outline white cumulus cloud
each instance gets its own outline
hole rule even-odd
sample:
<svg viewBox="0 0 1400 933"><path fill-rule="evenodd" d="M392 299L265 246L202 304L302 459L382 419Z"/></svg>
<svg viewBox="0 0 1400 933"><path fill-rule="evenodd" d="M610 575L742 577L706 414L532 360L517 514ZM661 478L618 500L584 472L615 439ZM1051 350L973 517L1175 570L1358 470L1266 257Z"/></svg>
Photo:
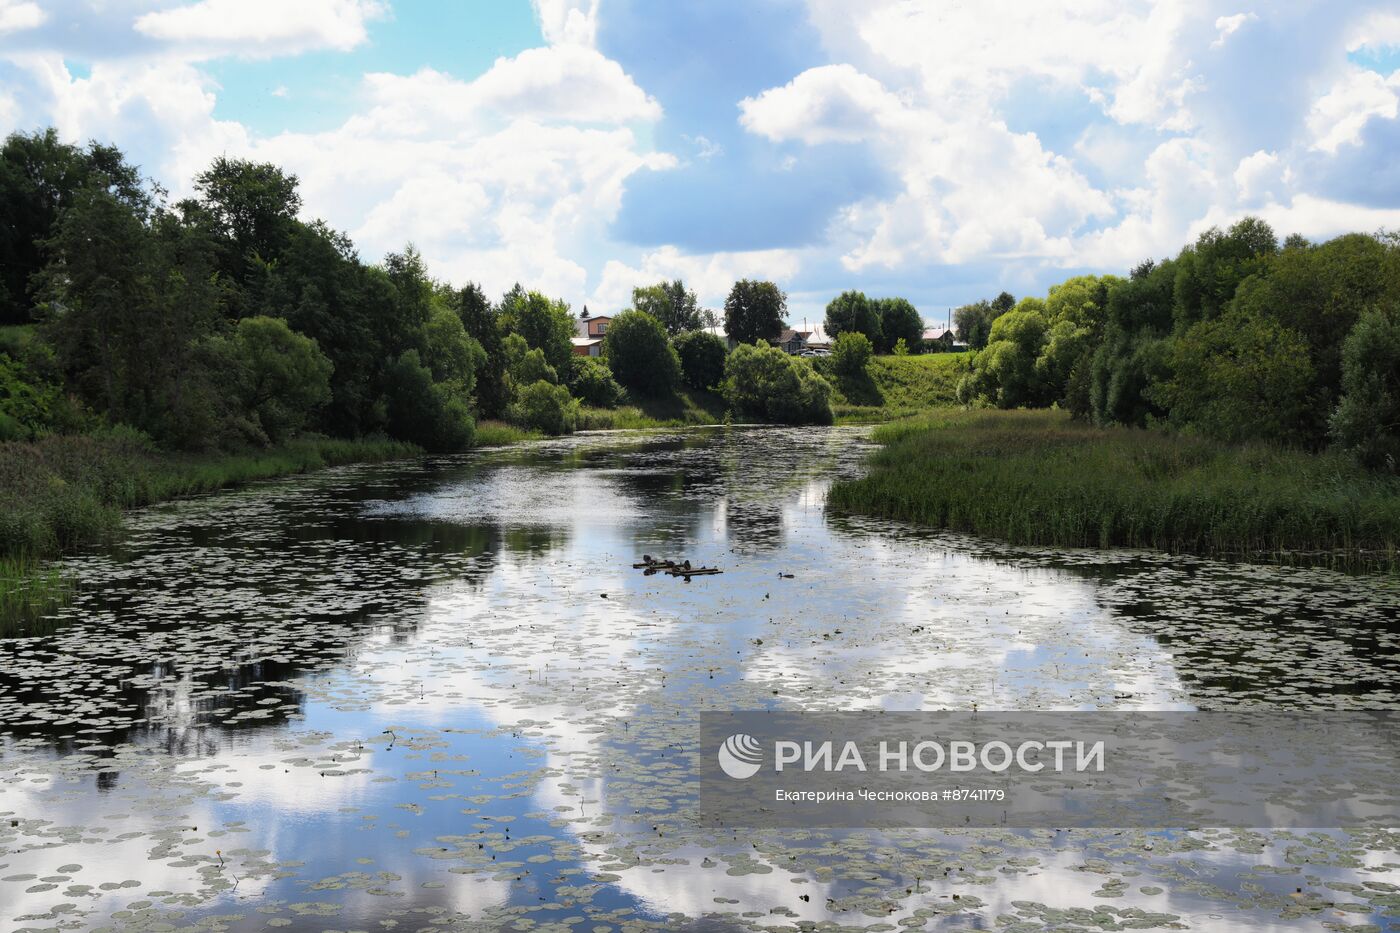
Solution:
<svg viewBox="0 0 1400 933"><path fill-rule="evenodd" d="M200 56L235 54L258 57L296 53L316 49L349 50L367 40L367 22L384 14L387 8L377 0L269 0L202 0L191 5L149 12L137 17L134 27L137 32L154 39L165 41Z"/></svg>
<svg viewBox="0 0 1400 933"><path fill-rule="evenodd" d="M37 3L20 0L0 0L0 35L34 28L44 23L47 16Z"/></svg>

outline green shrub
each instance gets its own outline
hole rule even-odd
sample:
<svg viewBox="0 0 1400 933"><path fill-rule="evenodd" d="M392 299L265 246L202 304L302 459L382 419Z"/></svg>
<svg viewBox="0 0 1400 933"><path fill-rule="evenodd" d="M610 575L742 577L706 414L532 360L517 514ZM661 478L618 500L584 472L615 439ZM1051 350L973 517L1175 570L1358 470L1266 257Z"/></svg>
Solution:
<svg viewBox="0 0 1400 933"><path fill-rule="evenodd" d="M604 341L604 355L617 381L627 388L647 395L665 395L673 393L680 384L681 364L662 324L650 315L639 311L625 311L610 321Z"/></svg>
<svg viewBox="0 0 1400 933"><path fill-rule="evenodd" d="M236 398L243 413L258 426L268 442L281 443L297 433L308 421L313 413L330 399L331 362L320 350L315 340L292 331L284 320L263 316L240 319L231 336L220 339L231 378L228 390Z"/></svg>
<svg viewBox="0 0 1400 933"><path fill-rule="evenodd" d="M748 416L771 422L789 424L831 424L834 418L830 402L831 386L804 361L789 355L775 347L755 344L738 346L726 360L723 394L732 407Z"/></svg>
<svg viewBox="0 0 1400 933"><path fill-rule="evenodd" d="M1172 421L1223 441L1266 440L1288 443L1304 441L1314 374L1306 344L1300 335L1269 317L1257 317L1232 308L1221 318L1197 323L1174 343L1171 360L1172 378L1158 387L1152 397L1169 409Z"/></svg>
<svg viewBox="0 0 1400 933"><path fill-rule="evenodd" d="M1331 418L1330 427L1336 443L1368 467L1400 472L1400 315L1374 310L1364 314L1344 343L1342 353L1342 398Z"/></svg>
<svg viewBox="0 0 1400 933"><path fill-rule="evenodd" d="M508 374L512 383L517 386L525 386L541 380L557 385L559 381L558 371L548 361L543 351L538 348L530 348L523 337L517 334L509 334L503 340L503 351L506 357Z"/></svg>
<svg viewBox="0 0 1400 933"><path fill-rule="evenodd" d="M569 387L572 394L583 403L600 408L615 408L621 403L624 393L622 387L613 377L611 369L601 360L588 357L575 357L572 366L572 376Z"/></svg>
<svg viewBox="0 0 1400 933"><path fill-rule="evenodd" d="M456 452L471 447L474 438L475 424L469 405L447 385L433 382L431 371L421 363L417 350L407 350L387 367L385 376L389 423L394 437L415 444L433 452Z"/></svg>
<svg viewBox="0 0 1400 933"><path fill-rule="evenodd" d="M833 342L829 363L832 372L842 379L856 380L866 377L869 363L873 353L872 342L862 333L853 331L840 334Z"/></svg>
<svg viewBox="0 0 1400 933"><path fill-rule="evenodd" d="M673 342L681 364L684 383L695 389L709 389L719 384L724 377L725 359L728 351L724 340L714 334L703 331L691 331L678 335Z"/></svg>
<svg viewBox="0 0 1400 933"><path fill-rule="evenodd" d="M566 388L541 380L522 388L510 409L510 421L519 426L552 435L568 434L577 429L579 403L571 396Z"/></svg>

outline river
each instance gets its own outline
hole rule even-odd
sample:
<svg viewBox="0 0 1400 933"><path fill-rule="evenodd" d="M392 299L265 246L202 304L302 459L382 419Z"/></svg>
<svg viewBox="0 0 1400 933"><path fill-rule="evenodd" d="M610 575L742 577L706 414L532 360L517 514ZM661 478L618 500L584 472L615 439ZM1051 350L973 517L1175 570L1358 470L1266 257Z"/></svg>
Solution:
<svg viewBox="0 0 1400 933"><path fill-rule="evenodd" d="M580 436L419 462L338 468L135 512L121 542L64 561L81 586L73 604L32 634L0 641L0 929L251 930L778 928L832 924L873 929L1400 929L1400 835L1373 831L718 831L700 828L686 774L697 713L706 709L1209 709L1252 704L1314 709L1400 708L1400 592L1393 578L1220 562L1143 552L1022 548L825 512L832 479L857 474L870 445L863 429L742 428ZM683 557L725 572L688 581L631 568L642 554Z"/></svg>

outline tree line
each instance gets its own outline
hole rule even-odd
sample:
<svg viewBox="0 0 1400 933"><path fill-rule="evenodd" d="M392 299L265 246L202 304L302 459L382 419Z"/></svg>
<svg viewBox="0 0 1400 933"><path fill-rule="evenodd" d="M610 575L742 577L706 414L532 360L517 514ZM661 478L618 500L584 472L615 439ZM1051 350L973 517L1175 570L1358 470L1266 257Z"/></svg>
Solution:
<svg viewBox="0 0 1400 933"><path fill-rule="evenodd" d="M112 145L68 145L52 130L8 136L0 153L0 366L0 441L121 426L137 430L168 450L225 449L278 444L304 431L335 437L389 436L441 452L470 447L478 418L502 419L555 434L574 429L580 402L600 407L687 387L723 392L736 412L765 418L769 397L812 382L794 361L744 355L734 362L713 329L721 315L698 307L695 294L679 280L634 289L632 308L613 319L601 359L574 355L576 320L568 303L516 285L494 302L474 282L458 288L434 278L412 245L373 264L362 262L349 238L321 221L302 221L297 178L274 165L220 157L194 179L194 196L172 202ZM771 281L736 282L723 306L724 331L739 343L771 342L782 332L787 296ZM817 390L801 417L830 422L829 393Z"/></svg>
<svg viewBox="0 0 1400 933"><path fill-rule="evenodd" d="M960 400L1005 408L1061 406L1078 418L1100 424L1159 425L1233 442L1260 440L1313 449L1331 446L1351 454L1370 467L1395 472L1400 461L1400 235L1347 234L1318 244L1293 235L1281 242L1266 222L1249 216L1225 230L1210 228L1171 259L1142 262L1126 276L1077 276L1050 288L1046 296L1015 300L1009 295L957 309L958 334L979 349L959 387Z"/></svg>

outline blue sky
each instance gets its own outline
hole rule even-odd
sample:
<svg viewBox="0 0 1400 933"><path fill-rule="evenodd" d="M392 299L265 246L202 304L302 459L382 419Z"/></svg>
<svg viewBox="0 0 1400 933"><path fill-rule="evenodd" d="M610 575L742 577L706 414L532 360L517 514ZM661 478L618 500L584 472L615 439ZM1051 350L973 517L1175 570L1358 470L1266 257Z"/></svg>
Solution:
<svg viewBox="0 0 1400 933"><path fill-rule="evenodd" d="M773 278L789 293L792 319L818 319L827 300L845 287L911 298L932 322L956 305L1004 290L1031 295L1078 271L1121 272L1143 258L1170 254L1205 228L1257 212L1283 233L1317 237L1400 225L1400 14L1390 2L1309 3L1302 0L1054 0L1032 5L1016 0L721 0L667 4L622 0L0 0L0 132L54 125L68 139L114 141L176 197L189 191L190 178L219 153L277 162L300 177L307 211L352 234L367 261L413 241L440 277L502 291L515 280L598 311L624 308L633 286L681 276L715 307L737 277Z"/></svg>

